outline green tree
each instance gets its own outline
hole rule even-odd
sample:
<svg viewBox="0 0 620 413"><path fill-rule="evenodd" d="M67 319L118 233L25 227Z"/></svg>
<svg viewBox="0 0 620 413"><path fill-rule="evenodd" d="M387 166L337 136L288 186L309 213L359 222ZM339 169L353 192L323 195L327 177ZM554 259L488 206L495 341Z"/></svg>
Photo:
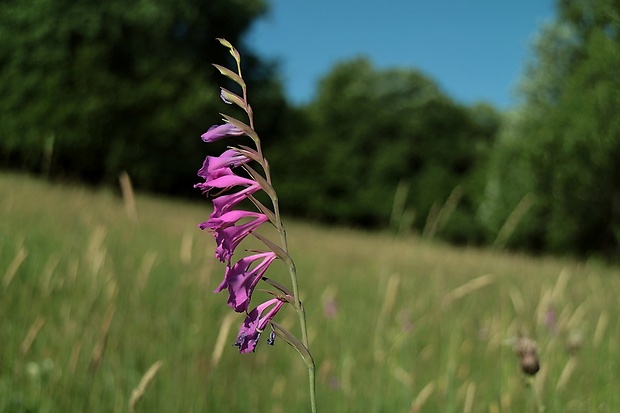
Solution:
<svg viewBox="0 0 620 413"><path fill-rule="evenodd" d="M316 99L305 109L309 131L303 141L296 141L295 153L288 155L293 159L289 182L283 182L289 205L297 212L319 219L372 227L385 226L390 222L397 188L405 189L404 209L416 214L413 225L422 231L433 204L443 205L455 187L460 186L465 193L458 212L463 214L461 222L473 221L475 198L482 193L483 182L470 177L489 147L499 120L492 108L483 105L471 110L455 103L442 92L433 81L417 71L409 69L378 70L364 57L337 64L321 81ZM451 238L466 241L476 237L465 225L452 226Z"/></svg>
<svg viewBox="0 0 620 413"><path fill-rule="evenodd" d="M620 168L617 162L620 155L620 122L617 116L620 110L620 17L620 3L603 0L590 1L559 1L559 19L544 29L535 47L536 59L527 70L522 89L525 99L523 107L513 115L513 121L507 124L501 136L490 172L486 198L481 211L493 237L523 197L530 193L535 202L515 231L509 244L514 246L562 252L588 253L593 252L620 253Z"/></svg>
<svg viewBox="0 0 620 413"><path fill-rule="evenodd" d="M32 1L6 0L0 3L0 127L0 164L38 172L46 163L53 174L69 175L95 182L114 180L121 170L127 170L139 187L172 192L185 187L191 188L194 170L188 174L187 165L195 165L203 155L199 134L218 120L208 113L218 113L217 75L210 62L227 58L214 37L223 37L240 46L245 59L246 78L255 96L254 103L270 108L260 122L269 133L276 128L276 112L286 105L274 76L274 68L264 63L242 46L242 36L252 22L267 9L264 0L235 1L231 0L189 1L166 0L141 2L78 0L40 0Z"/></svg>

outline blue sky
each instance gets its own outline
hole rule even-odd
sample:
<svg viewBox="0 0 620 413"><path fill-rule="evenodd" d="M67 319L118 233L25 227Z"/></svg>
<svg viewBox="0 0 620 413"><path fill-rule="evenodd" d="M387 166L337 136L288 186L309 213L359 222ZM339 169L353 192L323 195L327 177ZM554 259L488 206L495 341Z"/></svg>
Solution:
<svg viewBox="0 0 620 413"><path fill-rule="evenodd" d="M299 0L270 0L271 9L267 16L255 23L246 40L261 56L279 61L287 95L295 103L308 102L313 96L319 79L326 74L336 62L361 55L368 56L378 68L409 67L418 69L435 80L446 93L461 103L489 102L501 109L508 109L516 104L514 90L531 50L530 45L542 23L549 21L555 16L554 0Z"/></svg>

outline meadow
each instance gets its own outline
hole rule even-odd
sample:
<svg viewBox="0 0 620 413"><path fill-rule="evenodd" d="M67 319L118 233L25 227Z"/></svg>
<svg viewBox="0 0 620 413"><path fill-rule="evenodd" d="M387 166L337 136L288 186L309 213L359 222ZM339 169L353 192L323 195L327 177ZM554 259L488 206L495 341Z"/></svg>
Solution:
<svg viewBox="0 0 620 413"><path fill-rule="evenodd" d="M232 344L243 317L226 307L226 293L212 294L223 274L223 266L213 257L213 239L195 226L210 214L210 202L182 202L138 194L133 202L112 190L94 190L79 186L52 184L26 176L2 173L0 179L0 412L300 412L309 411L305 366L294 350L279 340L272 348L261 341L255 354L240 355ZM420 239L321 226L285 219L292 257L296 260L308 322L311 347L317 366L318 407L320 412L604 412L620 410L620 268L599 262L540 257L474 248L457 248ZM540 371L532 377L523 374L512 344L523 335L537 342ZM285 307L276 320L295 331L296 314ZM273 265L268 276L285 283L289 280L284 265Z"/></svg>

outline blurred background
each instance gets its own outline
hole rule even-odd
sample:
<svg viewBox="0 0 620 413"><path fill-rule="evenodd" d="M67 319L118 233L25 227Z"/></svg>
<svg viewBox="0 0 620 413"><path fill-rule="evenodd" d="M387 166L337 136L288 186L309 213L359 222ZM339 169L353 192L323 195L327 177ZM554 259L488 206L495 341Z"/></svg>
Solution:
<svg viewBox="0 0 620 413"><path fill-rule="evenodd" d="M126 170L138 190L185 198L201 199L193 188L203 157L222 148L202 143L199 137L226 109L218 98L221 79L210 62L227 62L227 52L214 39L223 36L240 49L258 130L271 163L284 212L314 222L418 234L455 243L584 256L620 257L620 62L620 2L607 0L528 1L510 4L479 0L463 4L443 0L429 4L403 1L372 2L300 2L277 0L171 0L131 2L118 1L3 0L0 11L0 167L63 181L77 181L96 186L117 186L119 174Z"/></svg>

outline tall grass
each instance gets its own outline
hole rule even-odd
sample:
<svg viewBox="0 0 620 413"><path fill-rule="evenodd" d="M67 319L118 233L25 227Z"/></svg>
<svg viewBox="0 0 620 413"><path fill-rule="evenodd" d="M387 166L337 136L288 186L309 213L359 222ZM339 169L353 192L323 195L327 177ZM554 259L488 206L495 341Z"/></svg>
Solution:
<svg viewBox="0 0 620 413"><path fill-rule="evenodd" d="M195 227L210 214L203 203L189 204L136 194L133 209L127 209L121 197L107 191L94 192L81 187L50 185L27 177L1 174L0 183L0 412L298 412L307 410L305 367L288 353L294 351L279 341L274 348L260 344L255 354L239 355L232 344L243 315L230 315L223 295L211 294L224 271L212 256L213 240ZM620 408L620 333L618 325L620 269L592 262L539 258L467 248L454 248L422 240L291 222L288 227L291 250L303 280L311 346L316 360L319 410L329 412L407 412L594 411L613 411ZM537 341L541 370L532 378L524 377L510 343L522 334ZM294 313L283 312L278 321L286 327L294 327ZM271 278L286 277L286 268L275 266Z"/></svg>

